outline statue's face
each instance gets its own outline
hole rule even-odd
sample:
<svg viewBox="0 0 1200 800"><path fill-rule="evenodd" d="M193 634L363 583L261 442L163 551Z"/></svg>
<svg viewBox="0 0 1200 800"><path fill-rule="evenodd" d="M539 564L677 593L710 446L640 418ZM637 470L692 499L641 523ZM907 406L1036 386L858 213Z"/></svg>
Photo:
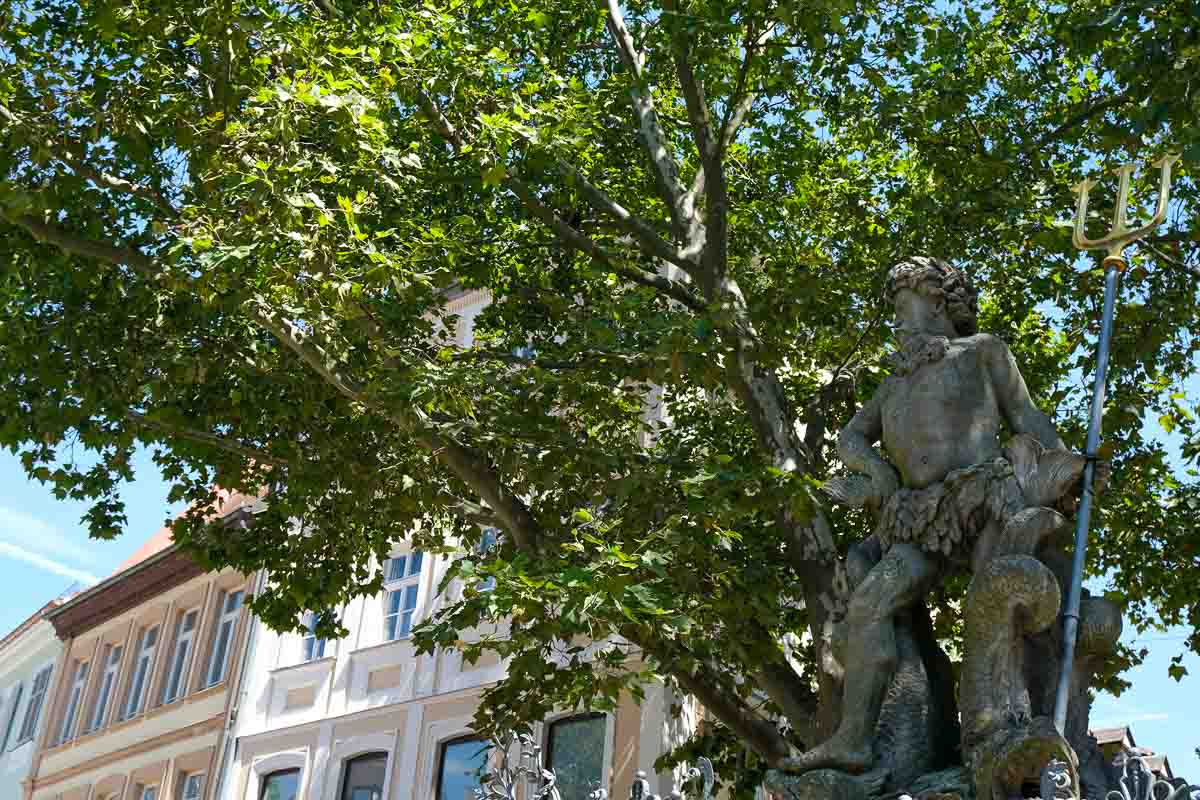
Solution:
<svg viewBox="0 0 1200 800"><path fill-rule="evenodd" d="M908 288L899 290L893 298L895 318L895 332L898 344L904 349L922 336L954 336L954 328L946 312L944 303Z"/></svg>

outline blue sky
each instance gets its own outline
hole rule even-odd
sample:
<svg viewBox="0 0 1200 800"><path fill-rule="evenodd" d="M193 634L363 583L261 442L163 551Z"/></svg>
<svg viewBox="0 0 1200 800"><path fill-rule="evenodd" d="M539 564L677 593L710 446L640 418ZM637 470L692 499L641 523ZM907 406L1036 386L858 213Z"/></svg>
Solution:
<svg viewBox="0 0 1200 800"><path fill-rule="evenodd" d="M129 522L124 535L111 542L90 541L80 520L87 507L82 503L56 500L48 488L26 478L17 457L0 450L0 586L5 587L0 608L0 637L42 605L75 584L106 577L169 518L182 509L165 502L168 490L146 452L140 452L134 462L136 480L124 491ZM1192 750L1200 744L1196 723L1200 718L1200 658L1191 655L1184 663L1192 674L1177 684L1166 672L1171 657L1182 650L1183 629L1139 636L1127 631L1125 640L1144 642L1151 652L1145 663L1127 675L1135 685L1118 699L1107 695L1097 698L1091 717L1094 727L1131 723L1137 743L1167 755L1177 773L1200 783L1200 761Z"/></svg>
<svg viewBox="0 0 1200 800"><path fill-rule="evenodd" d="M86 503L55 499L49 487L27 479L18 458L7 451L0 451L0 586L4 587L0 604L0 635L8 632L52 598L75 586L87 585L107 576L182 507L167 504L168 485L163 482L147 451L140 451L134 461L135 479L122 493L127 505L128 525L124 534L113 541L91 541L81 520L88 507Z"/></svg>

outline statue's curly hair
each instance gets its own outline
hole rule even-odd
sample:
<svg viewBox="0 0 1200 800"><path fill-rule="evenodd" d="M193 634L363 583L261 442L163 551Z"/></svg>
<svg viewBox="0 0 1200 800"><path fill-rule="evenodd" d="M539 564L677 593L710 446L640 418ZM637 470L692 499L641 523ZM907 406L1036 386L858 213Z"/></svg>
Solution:
<svg viewBox="0 0 1200 800"><path fill-rule="evenodd" d="M889 302L894 301L895 295L902 289L909 289L927 297L943 301L948 315L958 336L969 336L977 333L978 294L966 273L952 266L944 260L925 256L914 256L898 263L889 270L886 283L886 296Z"/></svg>

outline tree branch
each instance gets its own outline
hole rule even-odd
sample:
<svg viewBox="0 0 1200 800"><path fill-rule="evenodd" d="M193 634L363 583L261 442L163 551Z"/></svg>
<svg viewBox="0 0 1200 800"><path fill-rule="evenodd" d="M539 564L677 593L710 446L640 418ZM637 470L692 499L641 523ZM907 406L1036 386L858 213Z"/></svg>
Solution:
<svg viewBox="0 0 1200 800"><path fill-rule="evenodd" d="M79 175L90 180L101 188L108 189L125 194L138 197L148 202L172 219L178 219L180 213L159 192L148 186L141 185L96 169L68 153L58 158Z"/></svg>
<svg viewBox="0 0 1200 800"><path fill-rule="evenodd" d="M1103 112L1117 107L1130 100L1134 92L1130 89L1121 94L1099 101L1080 111L1055 128L1043 135L1032 145L1021 150L1026 153L1037 151L1066 132L1088 121Z"/></svg>
<svg viewBox="0 0 1200 800"><path fill-rule="evenodd" d="M506 352L500 352L484 350L471 350L454 355L452 360L456 362L472 362L492 360L525 366L534 366L549 371L564 371L584 369L598 362L610 361L632 368L654 369L667 363L667 359L648 356L633 356L628 354L608 351L584 351L579 353L580 358L571 361L550 359L538 356L528 357Z"/></svg>
<svg viewBox="0 0 1200 800"><path fill-rule="evenodd" d="M475 491L494 512L518 546L533 554L541 548L541 528L526 505L486 463L483 458L453 439L424 425L416 415L393 411L367 396L359 383L335 369L336 360L294 324L282 318L258 296L246 303L246 311L259 326L273 335L328 383L349 399L359 403L411 434L419 445L428 450L457 477ZM115 265L126 265L153 281L168 284L172 289L194 290L186 281L169 279L161 263L133 248L125 248L81 238L30 215L21 215L10 220L39 240L56 246L65 252L95 259Z"/></svg>
<svg viewBox="0 0 1200 800"><path fill-rule="evenodd" d="M388 410L366 395L359 385L333 368L335 361L318 345L292 323L282 319L258 297L251 301L253 317L316 372L348 398L380 414L413 435L416 442L429 451L456 476L473 489L494 512L519 547L531 553L537 553L541 546L541 529L525 503L509 489L483 458L455 440L423 425L417 415Z"/></svg>
<svg viewBox="0 0 1200 800"><path fill-rule="evenodd" d="M52 225L29 214L6 217L9 221L25 230L40 242L53 245L67 253L95 259L115 265L124 265L132 268L148 277L155 277L155 265L153 260L136 249L121 247L80 237Z"/></svg>
<svg viewBox="0 0 1200 800"><path fill-rule="evenodd" d="M686 242L694 214L684 203L686 194L679 177L679 169L666 135L659 121L649 87L642 85L644 81L641 57L625 24L618 0L607 0L608 10L607 26L623 62L633 76L634 85L630 92L632 105L644 147L650 159L659 193L669 210L675 235L682 242Z"/></svg>
<svg viewBox="0 0 1200 800"><path fill-rule="evenodd" d="M589 204L598 212L607 214L614 218L619 229L630 235L642 245L643 252L650 257L665 260L687 271L692 270L695 265L670 244L659 236L646 221L630 212L589 181L575 168L561 161L556 161L556 168L575 184Z"/></svg>
<svg viewBox="0 0 1200 800"><path fill-rule="evenodd" d="M810 746L815 744L816 716L818 712L818 703L807 683L786 663L766 662L754 674L759 686L780 709L790 725L793 732L801 741Z"/></svg>
<svg viewBox="0 0 1200 800"><path fill-rule="evenodd" d="M156 430L168 435L207 445L248 459L257 463L286 468L290 465L288 461L271 455L260 450L242 445L225 437L163 422L148 417L144 414L132 410L126 412L125 418L136 425Z"/></svg>
<svg viewBox="0 0 1200 800"><path fill-rule="evenodd" d="M695 74L690 61L690 41L684 26L677 20L673 22L672 41L672 52L705 182L706 212L702 235L694 205L695 196L684 195L693 205L691 226L686 244L692 245L697 236L704 235L704 244L701 253L701 273L698 277L711 299L714 288L723 279L727 258L727 227L728 197L721 150L712 126L711 116L703 86ZM670 0L663 5L667 11L677 11L676 1Z"/></svg>
<svg viewBox="0 0 1200 800"><path fill-rule="evenodd" d="M1200 277L1200 266L1193 265L1166 253L1149 241L1142 239L1141 244L1151 251L1161 260L1176 267L1187 271L1195 276Z"/></svg>
<svg viewBox="0 0 1200 800"><path fill-rule="evenodd" d="M705 311L705 303L693 295L685 283L672 280L663 275L654 274L635 267L628 267L617 263L595 242L572 227L555 212L540 201L523 181L510 175L508 179L508 184L534 216L551 228L564 242L579 249L605 268L618 275L634 282L657 290L678 301L693 311Z"/></svg>
<svg viewBox="0 0 1200 800"><path fill-rule="evenodd" d="M719 682L702 667L698 667L694 673L683 669L669 672L684 690L698 699L703 706L740 737L772 766L776 766L791 754L791 748L787 741L772 722L758 714L729 692L721 690Z"/></svg>
<svg viewBox="0 0 1200 800"><path fill-rule="evenodd" d="M758 49L766 45L774 34L774 25L768 24L767 28L756 37L747 36L746 49L740 69L736 88L729 101L718 144L719 152L723 155L736 137L749 112L758 98L758 93L746 90L752 60ZM705 185L705 170L697 171L688 194L694 205L694 199L703 193Z"/></svg>
<svg viewBox="0 0 1200 800"><path fill-rule="evenodd" d="M507 169L504 180L531 213L550 228L563 242L582 251L611 272L634 282L660 291L695 311L704 311L705 303L693 295L686 284L634 267L628 267L617 263L597 243L571 226L552 209L540 201L524 181ZM438 133L449 142L457 153L466 145L461 136L427 93L419 92L420 104ZM611 207L607 209L612 214L612 207L625 210L604 195ZM629 225L636 225L639 221L625 212ZM599 196L604 194L595 188ZM657 238L651 229L650 234Z"/></svg>

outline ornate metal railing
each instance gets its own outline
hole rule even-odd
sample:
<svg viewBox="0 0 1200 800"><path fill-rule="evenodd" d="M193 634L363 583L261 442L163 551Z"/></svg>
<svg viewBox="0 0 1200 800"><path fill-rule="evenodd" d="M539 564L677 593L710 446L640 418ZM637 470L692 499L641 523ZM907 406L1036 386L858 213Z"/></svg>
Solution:
<svg viewBox="0 0 1200 800"><path fill-rule="evenodd" d="M1108 792L1105 800L1200 800L1200 786L1190 785L1180 779L1169 781L1155 775L1145 757L1130 757L1126 759L1117 789Z"/></svg>
<svg viewBox="0 0 1200 800"><path fill-rule="evenodd" d="M527 787L524 796L527 800L562 800L554 772L543 763L542 749L529 734L509 734L492 740L492 762L479 787L473 790L475 800L517 800L520 785ZM711 800L715 777L711 762L702 756L695 767L688 768L684 774L684 784L700 781L700 791L695 800ZM684 794L678 786L665 799L651 793L645 772L638 771L630 791L630 800L684 800ZM599 787L589 793L589 800L608 800L610 794L606 789Z"/></svg>

